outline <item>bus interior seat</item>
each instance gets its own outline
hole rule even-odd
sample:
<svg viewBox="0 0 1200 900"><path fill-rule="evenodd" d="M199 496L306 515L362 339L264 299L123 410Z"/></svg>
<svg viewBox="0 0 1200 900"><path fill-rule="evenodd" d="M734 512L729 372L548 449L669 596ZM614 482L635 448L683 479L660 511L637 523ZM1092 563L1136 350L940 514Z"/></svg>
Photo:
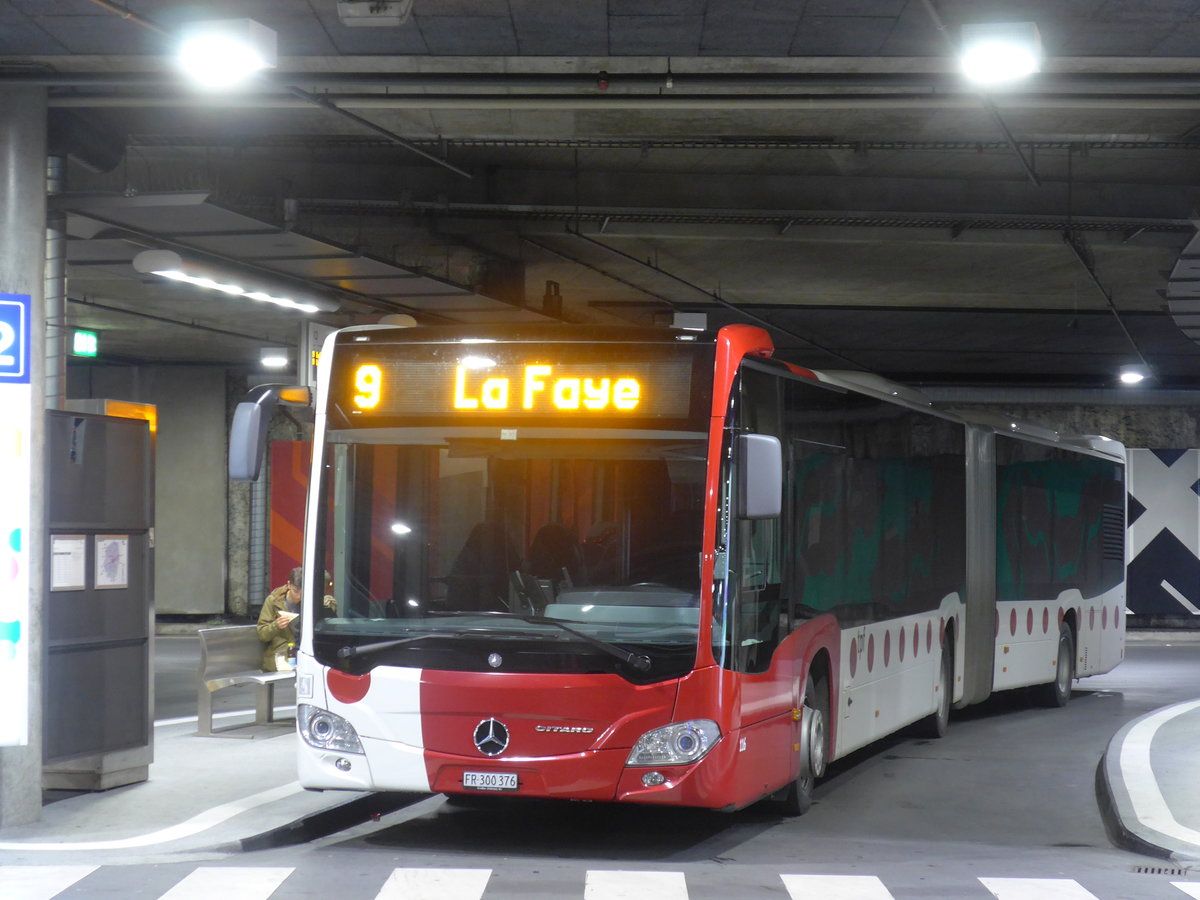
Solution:
<svg viewBox="0 0 1200 900"><path fill-rule="evenodd" d="M582 566L582 555L574 532L562 523L552 522L544 525L537 531L530 545L528 557L521 570L538 578L556 582L564 581L571 586L580 573Z"/></svg>
<svg viewBox="0 0 1200 900"><path fill-rule="evenodd" d="M474 610L507 609L505 598L508 593L508 573L514 569L518 558L503 526L495 522L484 521L474 525L445 579L447 590L447 604L451 609Z"/></svg>

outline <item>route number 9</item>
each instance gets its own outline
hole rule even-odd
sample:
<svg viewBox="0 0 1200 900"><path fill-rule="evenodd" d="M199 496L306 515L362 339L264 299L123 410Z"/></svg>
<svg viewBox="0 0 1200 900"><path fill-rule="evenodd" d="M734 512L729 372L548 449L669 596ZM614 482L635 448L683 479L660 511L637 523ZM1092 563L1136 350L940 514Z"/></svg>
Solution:
<svg viewBox="0 0 1200 900"><path fill-rule="evenodd" d="M382 385L382 374L379 366L372 364L359 366L355 372L355 387L357 392L352 398L355 405L361 409L375 409L380 401Z"/></svg>

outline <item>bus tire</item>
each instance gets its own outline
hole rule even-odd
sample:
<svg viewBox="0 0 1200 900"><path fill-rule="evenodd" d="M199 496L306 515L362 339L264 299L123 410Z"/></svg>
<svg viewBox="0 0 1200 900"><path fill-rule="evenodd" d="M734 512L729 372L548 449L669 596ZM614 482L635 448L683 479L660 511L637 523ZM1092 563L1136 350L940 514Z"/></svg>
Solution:
<svg viewBox="0 0 1200 900"><path fill-rule="evenodd" d="M954 669L954 651L952 638L948 635L942 645L939 663L939 681L937 686L938 704L934 712L918 722L916 727L919 736L932 739L942 738L948 730L952 702Z"/></svg>
<svg viewBox="0 0 1200 900"><path fill-rule="evenodd" d="M828 760L828 724L829 696L825 678L815 678L810 670L806 680L800 740L802 745L801 769L795 781L784 790L780 803L784 815L799 816L808 811L812 806L816 781L824 775Z"/></svg>
<svg viewBox="0 0 1200 900"><path fill-rule="evenodd" d="M1068 623L1064 621L1060 627L1054 680L1046 684L1036 686L1032 689L1035 701L1044 707L1057 708L1065 706L1071 697L1074 668L1075 647L1073 634Z"/></svg>

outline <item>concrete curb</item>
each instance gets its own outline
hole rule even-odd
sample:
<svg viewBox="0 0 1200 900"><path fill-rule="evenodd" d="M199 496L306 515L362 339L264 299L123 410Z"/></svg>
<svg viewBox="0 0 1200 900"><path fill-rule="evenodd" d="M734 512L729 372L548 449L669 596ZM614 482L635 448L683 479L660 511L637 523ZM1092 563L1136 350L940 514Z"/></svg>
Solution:
<svg viewBox="0 0 1200 900"><path fill-rule="evenodd" d="M1188 842L1163 832L1148 824L1139 816L1133 795L1121 762L1125 743L1132 731L1147 720L1179 707L1194 705L1195 700L1154 710L1127 723L1111 738L1097 768L1096 779L1097 798L1106 829L1115 844L1131 851L1164 859L1193 863L1200 859L1200 844Z"/></svg>

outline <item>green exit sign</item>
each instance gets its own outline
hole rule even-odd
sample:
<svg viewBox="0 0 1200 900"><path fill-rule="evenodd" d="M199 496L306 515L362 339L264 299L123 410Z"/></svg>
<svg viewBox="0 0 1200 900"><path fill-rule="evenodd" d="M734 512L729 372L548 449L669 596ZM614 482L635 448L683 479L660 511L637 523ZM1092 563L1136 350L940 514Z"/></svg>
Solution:
<svg viewBox="0 0 1200 900"><path fill-rule="evenodd" d="M96 357L98 352L98 337L96 332L83 330L74 330L72 339L71 350L72 355L83 357Z"/></svg>

